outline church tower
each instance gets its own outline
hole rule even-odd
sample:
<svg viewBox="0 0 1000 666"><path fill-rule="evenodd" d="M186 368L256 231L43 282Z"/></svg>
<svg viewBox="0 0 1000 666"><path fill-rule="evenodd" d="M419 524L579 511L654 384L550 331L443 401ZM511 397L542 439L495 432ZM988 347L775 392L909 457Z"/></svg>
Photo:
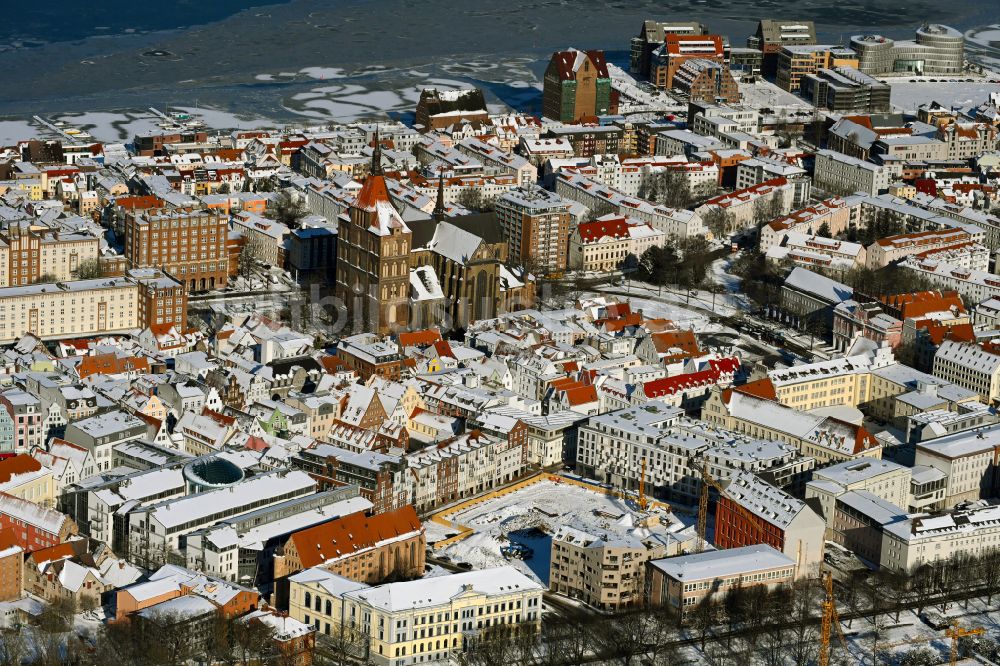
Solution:
<svg viewBox="0 0 1000 666"><path fill-rule="evenodd" d="M364 330L384 335L397 330L405 330L409 322L409 280L412 233L396 210L390 199L381 163L381 147L378 131L376 127L372 159L369 174L346 218L341 217L338 232L336 293L346 306L356 325L360 318L364 323Z"/></svg>

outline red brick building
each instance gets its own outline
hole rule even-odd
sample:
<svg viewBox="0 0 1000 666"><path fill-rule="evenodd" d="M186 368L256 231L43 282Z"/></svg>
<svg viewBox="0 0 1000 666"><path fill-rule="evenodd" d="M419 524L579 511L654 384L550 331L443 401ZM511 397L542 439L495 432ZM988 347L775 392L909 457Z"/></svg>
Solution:
<svg viewBox="0 0 1000 666"><path fill-rule="evenodd" d="M77 525L64 513L0 492L0 534L28 553L61 543L71 536L78 533Z"/></svg>
<svg viewBox="0 0 1000 666"><path fill-rule="evenodd" d="M0 602L16 600L23 596L23 550L15 541L11 532L0 532Z"/></svg>
<svg viewBox="0 0 1000 666"><path fill-rule="evenodd" d="M227 250L228 223L226 217L215 212L173 209L152 209L128 214L125 223L125 256L131 268L158 267L182 282L193 292L226 287L228 280L228 268L229 260Z"/></svg>

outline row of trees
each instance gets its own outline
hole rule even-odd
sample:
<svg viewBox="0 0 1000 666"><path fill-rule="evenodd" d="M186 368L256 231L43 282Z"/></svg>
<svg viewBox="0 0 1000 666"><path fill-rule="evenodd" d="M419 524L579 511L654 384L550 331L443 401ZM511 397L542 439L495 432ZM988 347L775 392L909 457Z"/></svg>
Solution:
<svg viewBox="0 0 1000 666"><path fill-rule="evenodd" d="M70 602L57 602L46 607L35 626L0 630L0 666L60 666L66 664L77 666L96 666L110 664L126 666L182 666L197 660L228 666L297 666L297 655L281 651L274 639L275 631L264 623L225 617L220 613L213 617L204 633L178 616L159 615L155 625L134 621L115 622L104 625L93 635L74 630L74 613L78 610Z"/></svg>
<svg viewBox="0 0 1000 666"><path fill-rule="evenodd" d="M679 651L682 645L693 644L701 650L712 664L739 666L755 663L771 666L817 663L821 645L821 612L825 591L815 579L770 592L761 586L737 587L723 597L711 597L690 609L681 624L678 615L665 608L638 608L614 615L600 616L572 614L547 617L541 635L524 635L503 626L491 630L463 659L463 666L496 666L515 663L530 666L566 666L570 664L597 663L630 666L637 664L687 664ZM860 664L875 666L935 666L944 656L939 650L918 640L910 644L892 643L887 629L902 622L902 611L909 609L923 615L933 608L943 613L956 603L968 608L972 597L985 597L987 608L1000 593L1000 551L994 550L978 556L965 556L927 563L908 575L887 571L859 570L834 591L844 632L852 636L849 643L838 628L830 638L830 663L835 665ZM960 640L959 651L964 657L974 650L991 658L1000 656L1000 643L992 639L979 637Z"/></svg>

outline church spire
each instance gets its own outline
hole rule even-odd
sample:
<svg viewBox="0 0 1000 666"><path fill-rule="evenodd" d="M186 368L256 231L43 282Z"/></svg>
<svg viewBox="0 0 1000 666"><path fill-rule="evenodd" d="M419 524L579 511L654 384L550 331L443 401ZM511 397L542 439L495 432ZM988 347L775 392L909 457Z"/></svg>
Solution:
<svg viewBox="0 0 1000 666"><path fill-rule="evenodd" d="M446 216L446 210L444 196L444 185L443 181L444 175L444 168L439 168L438 188L436 204L432 216L436 222L443 222Z"/></svg>
<svg viewBox="0 0 1000 666"><path fill-rule="evenodd" d="M373 176L379 176L383 174L381 159L381 150L378 125L376 125L374 136L374 147L372 156L372 160L369 173Z"/></svg>

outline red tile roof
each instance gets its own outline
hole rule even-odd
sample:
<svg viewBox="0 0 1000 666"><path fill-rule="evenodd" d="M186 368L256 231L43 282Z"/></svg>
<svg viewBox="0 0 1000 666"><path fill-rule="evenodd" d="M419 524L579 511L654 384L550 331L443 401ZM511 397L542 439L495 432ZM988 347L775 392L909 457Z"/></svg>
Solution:
<svg viewBox="0 0 1000 666"><path fill-rule="evenodd" d="M553 53L552 60L556 65L561 80L574 80L576 77L576 64L578 53L575 49ZM607 65L603 51L595 50L591 50L585 52L595 69L598 77L605 78L609 78Z"/></svg>
<svg viewBox="0 0 1000 666"><path fill-rule="evenodd" d="M565 394L567 399L567 403L572 406L587 404L598 400L597 392L595 387L591 385L586 385L565 390Z"/></svg>
<svg viewBox="0 0 1000 666"><path fill-rule="evenodd" d="M442 339L439 329L433 328L416 331L399 333L398 338L399 344L404 347L415 346L427 346Z"/></svg>
<svg viewBox="0 0 1000 666"><path fill-rule="evenodd" d="M29 455L25 454L19 454L12 457L0 460L0 483L8 483L14 476L34 472L40 471L43 465Z"/></svg>
<svg viewBox="0 0 1000 666"><path fill-rule="evenodd" d="M423 527L412 506L406 506L399 509L369 517L360 512L329 521L294 533L290 537L299 555L303 568L309 568L342 558L376 546L380 542L400 537L408 533L419 531Z"/></svg>
<svg viewBox="0 0 1000 666"><path fill-rule="evenodd" d="M625 216L612 218L581 223L578 227L582 242L587 243L595 242L604 237L625 238L629 237L628 227Z"/></svg>
<svg viewBox="0 0 1000 666"><path fill-rule="evenodd" d="M120 358L111 353L83 357L77 368L77 373L81 379L98 374L110 375L130 372L149 373L149 363L147 358L132 356Z"/></svg>

